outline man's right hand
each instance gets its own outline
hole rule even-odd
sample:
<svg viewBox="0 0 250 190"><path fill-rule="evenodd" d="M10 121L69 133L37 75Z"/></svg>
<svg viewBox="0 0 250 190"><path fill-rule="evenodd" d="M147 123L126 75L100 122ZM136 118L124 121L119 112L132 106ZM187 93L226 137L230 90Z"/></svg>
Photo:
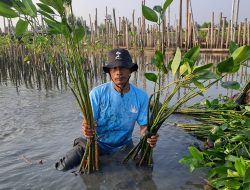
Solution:
<svg viewBox="0 0 250 190"><path fill-rule="evenodd" d="M83 122L82 125L82 132L84 136L88 139L92 138L94 133L93 129L91 129L91 127L87 124Z"/></svg>

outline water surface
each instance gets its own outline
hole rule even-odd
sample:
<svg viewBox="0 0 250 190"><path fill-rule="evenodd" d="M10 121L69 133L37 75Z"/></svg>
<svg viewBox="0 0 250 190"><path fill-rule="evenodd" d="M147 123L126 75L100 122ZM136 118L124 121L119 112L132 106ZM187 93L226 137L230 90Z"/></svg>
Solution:
<svg viewBox="0 0 250 190"><path fill-rule="evenodd" d="M119 189L160 189L179 190L190 189L194 190L203 189L205 174L205 170L199 170L189 174L187 167L179 164L179 159L188 154L187 147L192 144L197 143L203 146L201 142L181 129L174 127L175 123L193 122L192 118L187 116L173 115L165 122L163 127L159 131L160 136L153 155L154 167L150 169L146 168L137 168L133 162L123 165L121 162L124 155L120 154L116 154L112 156L105 156L101 157L101 172L89 175L75 176L71 171L65 172L57 171L54 167L54 163L68 151L71 147L75 138L81 136L81 119L77 105L70 91L66 90L50 89L30 88L22 82L17 86L7 79L0 86L0 189L80 189L98 189L102 190ZM143 75L144 71L140 71L131 77L131 82L137 85L150 93L152 92L152 84L145 81ZM205 95L208 97L215 96L220 93L229 94L234 92L223 90L217 84ZM244 85L247 78L243 73L247 73L246 69L241 71L242 74L233 76ZM139 131L137 125L133 135L135 143L139 141ZM95 85L103 82L103 78L98 78ZM145 68L150 71L150 67Z"/></svg>

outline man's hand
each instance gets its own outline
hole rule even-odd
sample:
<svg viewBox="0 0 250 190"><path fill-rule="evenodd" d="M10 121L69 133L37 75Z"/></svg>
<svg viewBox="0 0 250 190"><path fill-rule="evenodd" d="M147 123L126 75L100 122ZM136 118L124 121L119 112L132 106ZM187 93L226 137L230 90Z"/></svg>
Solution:
<svg viewBox="0 0 250 190"><path fill-rule="evenodd" d="M93 129L91 129L91 127L87 124L83 122L82 125L82 134L88 139L92 138L94 133Z"/></svg>
<svg viewBox="0 0 250 190"><path fill-rule="evenodd" d="M147 143L149 143L150 147L154 148L156 145L159 135L157 133L156 135L152 135L151 137L147 139Z"/></svg>
<svg viewBox="0 0 250 190"><path fill-rule="evenodd" d="M154 148L156 145L159 135L157 133L156 135L152 135L151 137L147 139L147 143L149 143L150 147ZM141 128L140 132L143 137L147 132L147 126L141 126Z"/></svg>

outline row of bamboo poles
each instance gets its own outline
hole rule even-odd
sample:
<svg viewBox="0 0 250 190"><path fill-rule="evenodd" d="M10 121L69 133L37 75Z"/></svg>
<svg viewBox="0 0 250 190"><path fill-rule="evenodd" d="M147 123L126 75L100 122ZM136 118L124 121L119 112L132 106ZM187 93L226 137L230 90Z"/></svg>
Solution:
<svg viewBox="0 0 250 190"><path fill-rule="evenodd" d="M237 18L235 22L234 13L235 0L233 0L232 11L232 17L230 21L220 13L216 23L216 21L214 12L212 13L208 28L201 28L194 19L190 0L186 0L186 28L182 27L182 0L180 0L179 18L175 20L175 24L170 26L170 8L167 9L161 26L160 33L158 26L146 22L144 17L135 18L135 12L132 13L131 19L124 17L117 17L116 14L115 9L112 10L112 14L108 14L107 6L104 22L99 25L97 8L96 7L94 21L89 14L89 23L81 17L80 21L89 29L85 31L89 39L89 46L94 47L98 44L108 47L125 47L128 49L151 49L153 50L161 48L163 51L179 47L183 49L187 49L197 45L199 45L206 51L210 51L214 50L219 51L227 51L230 41L233 41L240 45L250 44L250 22L245 18L243 22L238 22L238 12L239 0L237 0L236 14ZM14 28L12 20L3 18L4 29L0 31L5 34L13 34L15 29ZM40 25L42 29L46 28L42 17ZM143 0L141 4L145 4L145 0Z"/></svg>

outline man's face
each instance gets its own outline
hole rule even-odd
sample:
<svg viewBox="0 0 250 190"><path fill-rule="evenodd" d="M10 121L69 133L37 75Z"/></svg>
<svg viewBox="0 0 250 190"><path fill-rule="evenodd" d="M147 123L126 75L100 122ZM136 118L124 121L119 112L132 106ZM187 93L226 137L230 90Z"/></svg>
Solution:
<svg viewBox="0 0 250 190"><path fill-rule="evenodd" d="M127 81L131 73L130 69L125 68L121 67L113 67L115 68L111 68L110 71L109 71L113 81L114 81L117 86L122 87L123 87L123 86Z"/></svg>

